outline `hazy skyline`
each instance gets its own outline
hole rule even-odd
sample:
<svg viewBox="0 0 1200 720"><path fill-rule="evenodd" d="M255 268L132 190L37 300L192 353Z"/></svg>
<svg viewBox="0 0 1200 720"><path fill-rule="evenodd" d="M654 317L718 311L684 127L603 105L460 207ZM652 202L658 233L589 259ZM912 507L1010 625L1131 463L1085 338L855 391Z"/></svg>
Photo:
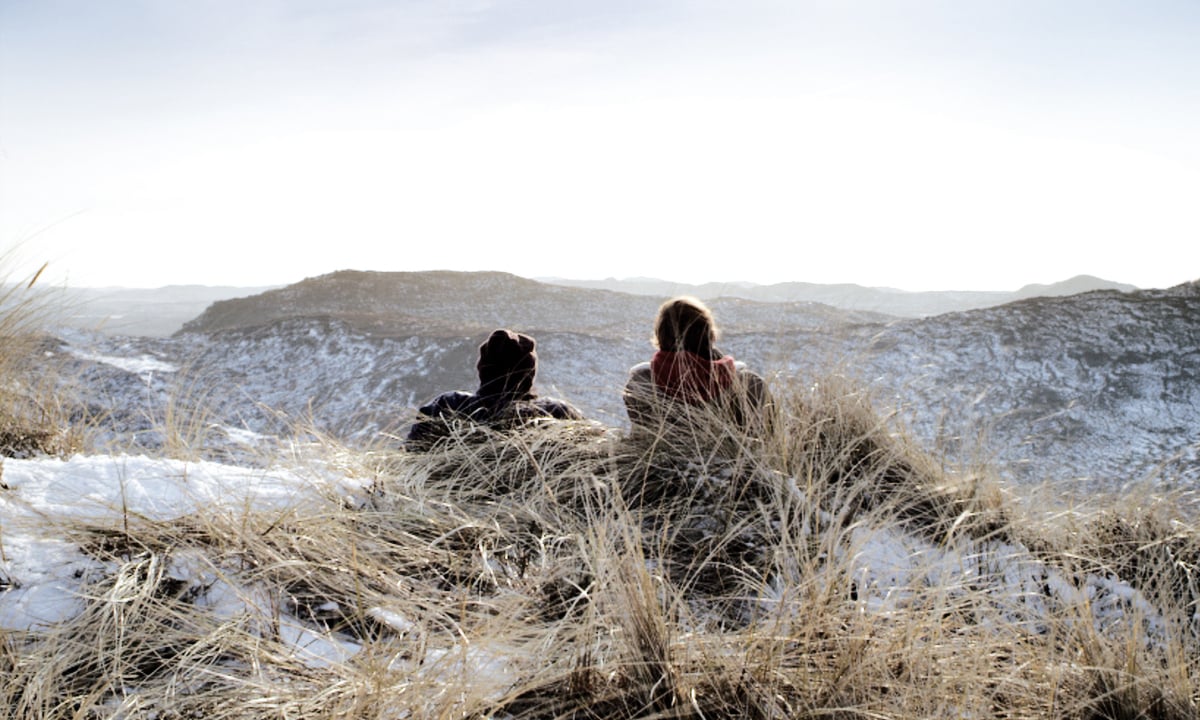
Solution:
<svg viewBox="0 0 1200 720"><path fill-rule="evenodd" d="M1200 2L935 0L927 2L745 1L450 2L161 0L94 2L0 0L0 249L16 245L30 266L50 261L49 278L73 285L277 285L336 270L501 270L523 275L579 278L651 276L677 281L844 282L918 290L1005 290L1087 274L1144 287L1168 287L1200 276Z"/></svg>

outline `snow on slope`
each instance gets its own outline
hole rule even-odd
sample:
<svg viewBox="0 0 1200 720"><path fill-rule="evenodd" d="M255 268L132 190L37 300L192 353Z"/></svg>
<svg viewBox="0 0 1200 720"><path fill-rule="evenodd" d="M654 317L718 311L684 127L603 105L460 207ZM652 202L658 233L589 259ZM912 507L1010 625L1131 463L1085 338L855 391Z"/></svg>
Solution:
<svg viewBox="0 0 1200 720"><path fill-rule="evenodd" d="M858 321L801 306L730 300L715 309L725 332L719 347L768 376L782 392L835 375L848 375L877 396L881 415L896 409L919 441L960 461L984 460L1005 478L1031 482L1066 482L1113 488L1155 473L1181 485L1200 481L1200 294L1193 285L1165 291L1099 292L1061 298L1039 298L988 309L887 323ZM204 406L213 441L236 447L236 433L279 434L297 421L360 443L385 441L403 432L418 406L443 390L473 390L476 347L488 331L476 329L481 318L532 332L538 338L540 393L567 399L597 421L620 428L626 421L620 393L629 367L649 357L652 304L645 297L630 304L617 293L573 297L568 287L547 294L529 280L513 285L501 275L485 274L472 296L445 297L481 279L471 274L439 275L407 296L395 277L369 273L367 288L341 287L362 277L351 274L321 279L314 297L299 286L220 307L238 313L212 313L236 329L185 333L166 339L64 335L84 395L107 415L114 438L135 438L135 446L153 450L165 440L156 433L170 407ZM253 324L251 318L322 309L321 302L334 302L334 312ZM408 331L379 332L404 310ZM374 315L371 304L381 282L391 297ZM440 313L444 319L423 330L422 321ZM580 303L605 302L613 306L582 310ZM269 306L276 296L287 299L284 307ZM453 333L451 326L479 316Z"/></svg>
<svg viewBox="0 0 1200 720"><path fill-rule="evenodd" d="M89 584L114 571L113 565L90 558L62 534L62 528L80 522L120 529L124 516L164 521L180 520L202 509L206 517L219 512L236 518L248 509L278 511L282 517L297 511L323 513L363 504L363 485L315 463L300 471L278 467L254 469L211 462L187 462L126 455L90 455L66 459L4 460L4 487L0 495L0 631L43 631L82 612ZM353 637L316 624L280 607L278 588L264 586L259 578L249 577L233 561L227 568L196 551L175 549L166 560L152 557L152 562L167 562L163 575L194 591L193 607L223 622L234 619L287 646L291 657L315 669L349 661L363 648ZM507 649L465 641L455 646L426 649L418 672L474 676L482 692L499 693L512 684L516 660ZM401 632L412 622L387 608L368 608L369 615ZM412 662L406 654L392 661L407 666Z"/></svg>
<svg viewBox="0 0 1200 720"><path fill-rule="evenodd" d="M103 568L57 531L61 523L75 521L113 524L115 528L127 516L163 521L219 507L234 515L248 507L259 509L285 509L324 502L320 489L353 493L354 485L340 478L325 478L320 485L282 468L251 469L210 462L189 463L143 456L99 455L66 459L4 460L5 489L0 492L0 535L4 550L3 578L8 586L0 595L0 627L17 630L36 629L66 619L81 609L81 585Z"/></svg>

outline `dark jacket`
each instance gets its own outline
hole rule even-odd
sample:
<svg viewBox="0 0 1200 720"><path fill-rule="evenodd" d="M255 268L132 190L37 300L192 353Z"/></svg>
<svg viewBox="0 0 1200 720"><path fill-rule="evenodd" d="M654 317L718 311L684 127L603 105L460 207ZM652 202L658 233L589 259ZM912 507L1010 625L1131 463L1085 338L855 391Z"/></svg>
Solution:
<svg viewBox="0 0 1200 720"><path fill-rule="evenodd" d="M575 420L584 419L582 413L566 402L550 398L540 398L531 393L500 395L487 394L482 390L475 393L456 391L443 393L419 408L419 418L410 429L406 439L406 448L416 450L428 448L433 442L448 435L450 422L459 421L471 422L497 429L509 429L539 418L549 418L563 420Z"/></svg>

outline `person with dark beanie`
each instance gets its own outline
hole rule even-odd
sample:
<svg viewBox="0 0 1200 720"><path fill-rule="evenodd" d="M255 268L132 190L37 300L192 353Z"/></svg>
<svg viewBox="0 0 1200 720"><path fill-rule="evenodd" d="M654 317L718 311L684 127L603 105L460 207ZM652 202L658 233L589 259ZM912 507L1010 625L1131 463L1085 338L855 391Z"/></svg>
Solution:
<svg viewBox="0 0 1200 720"><path fill-rule="evenodd" d="M653 339L656 350L650 361L635 365L630 371L623 395L628 415L635 432L646 430L657 433L695 417L694 409L715 411L708 415L729 423L732 427L760 436L769 425L773 402L763 378L732 357L719 351L714 344L720 335L711 311L697 298L681 296L663 302L656 316Z"/></svg>
<svg viewBox="0 0 1200 720"><path fill-rule="evenodd" d="M536 418L571 420L584 419L576 408L561 400L537 397L533 388L537 367L536 341L530 336L505 329L496 329L479 347L479 356L476 366L480 384L476 392L454 391L442 393L419 409L419 418L410 429L406 441L406 449L423 449L448 433L448 420L464 420L496 427L511 427Z"/></svg>

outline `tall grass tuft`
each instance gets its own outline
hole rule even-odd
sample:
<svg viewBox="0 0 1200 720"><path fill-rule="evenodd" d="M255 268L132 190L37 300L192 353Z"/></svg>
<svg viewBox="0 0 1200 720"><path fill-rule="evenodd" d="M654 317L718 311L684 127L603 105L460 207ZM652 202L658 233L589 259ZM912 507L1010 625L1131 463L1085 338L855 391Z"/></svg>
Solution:
<svg viewBox="0 0 1200 720"><path fill-rule="evenodd" d="M54 382L54 367L50 342L41 330L57 310L55 293L37 284L47 266L44 265L29 276L15 278L5 270L15 262L15 249L0 254L0 457L28 457L39 454L61 454L77 446L80 433L71 431L66 420L68 415Z"/></svg>
<svg viewBox="0 0 1200 720"><path fill-rule="evenodd" d="M48 519L44 532L71 537L93 562L77 615L59 625L4 635L0 650L0 697L14 718L282 718L888 718L943 717L1188 718L1200 711L1195 565L1198 534L1150 494L1134 507L1116 501L1092 509L1032 503L986 476L948 471L852 383L832 376L815 385L781 384L777 417L763 436L700 417L692 430L639 434L582 422L551 422L506 433L464 425L427 452L410 453L389 445L352 449L323 436L291 459L319 488L329 475L355 479L356 492L329 491L286 508L210 507L165 523L131 515L104 520Z"/></svg>

